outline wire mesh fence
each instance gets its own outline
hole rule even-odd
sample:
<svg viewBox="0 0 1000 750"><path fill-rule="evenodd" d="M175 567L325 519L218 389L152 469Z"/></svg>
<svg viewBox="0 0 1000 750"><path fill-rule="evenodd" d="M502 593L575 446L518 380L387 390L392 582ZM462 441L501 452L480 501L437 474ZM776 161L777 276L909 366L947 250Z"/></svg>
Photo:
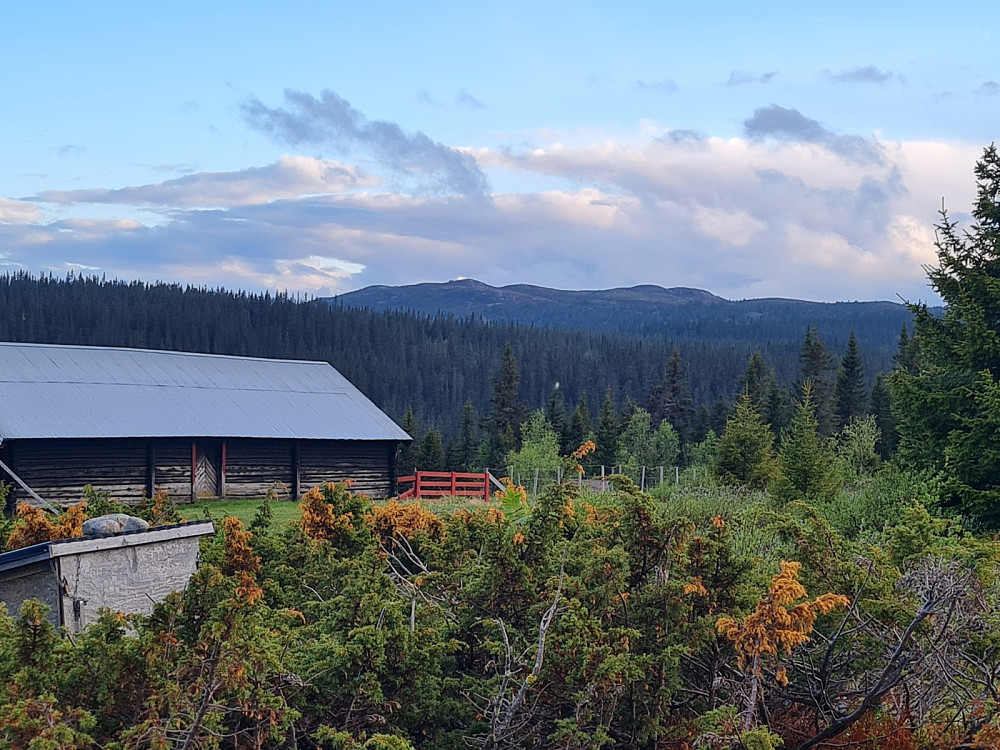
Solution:
<svg viewBox="0 0 1000 750"><path fill-rule="evenodd" d="M516 484L523 486L530 495L535 497L548 486L566 481L570 481L594 491L602 492L610 488L610 477L616 475L628 477L640 490L645 491L667 483L677 484L688 481L697 482L699 478L705 478L705 467L654 466L606 465L583 465L584 472L572 472L568 474L561 468L521 468L509 465L500 471L501 475L508 477Z"/></svg>

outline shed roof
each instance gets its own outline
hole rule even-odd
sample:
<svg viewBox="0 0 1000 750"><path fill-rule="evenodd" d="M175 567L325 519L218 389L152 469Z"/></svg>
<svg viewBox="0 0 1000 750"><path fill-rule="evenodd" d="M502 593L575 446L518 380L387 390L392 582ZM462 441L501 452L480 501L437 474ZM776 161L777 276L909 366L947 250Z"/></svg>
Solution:
<svg viewBox="0 0 1000 750"><path fill-rule="evenodd" d="M216 531L212 521L202 520L155 527L148 529L111 535L71 538L44 542L0 554L0 573L47 560L74 554L78 554L114 548L129 547L160 542L175 539L212 534Z"/></svg>
<svg viewBox="0 0 1000 750"><path fill-rule="evenodd" d="M328 363L118 348L11 343L0 343L0 439L150 437L229 437L374 440L410 440L409 436Z"/></svg>

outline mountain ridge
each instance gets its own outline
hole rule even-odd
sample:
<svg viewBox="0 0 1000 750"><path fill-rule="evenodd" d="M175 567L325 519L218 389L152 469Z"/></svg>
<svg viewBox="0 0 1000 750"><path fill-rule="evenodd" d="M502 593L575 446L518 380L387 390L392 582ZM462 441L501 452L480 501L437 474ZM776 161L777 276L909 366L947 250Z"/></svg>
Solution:
<svg viewBox="0 0 1000 750"><path fill-rule="evenodd" d="M665 337L698 335L698 329L708 324L716 330L704 331L707 339L725 338L725 329L753 326L769 329L761 334L779 336L800 335L808 325L825 328L834 340L846 339L848 330L867 329L876 321L883 321L877 339L897 335L902 325L911 321L911 314L904 304L886 301L819 302L777 297L731 301L707 291L688 287L665 287L649 284L598 290L561 290L529 284L517 284L495 287L472 278L443 282L425 282L399 286L375 285L321 300L329 304L380 311L399 310L434 316L439 314L490 321L568 329L610 331L645 336Z"/></svg>

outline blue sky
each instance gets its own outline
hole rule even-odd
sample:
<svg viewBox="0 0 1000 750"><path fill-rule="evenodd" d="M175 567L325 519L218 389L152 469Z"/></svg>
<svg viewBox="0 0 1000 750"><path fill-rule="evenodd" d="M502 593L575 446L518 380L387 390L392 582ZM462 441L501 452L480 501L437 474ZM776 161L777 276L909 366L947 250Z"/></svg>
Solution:
<svg viewBox="0 0 1000 750"><path fill-rule="evenodd" d="M6 7L0 31L0 262L6 270L98 272L112 276L326 295L366 286L474 277L493 284L530 283L565 288L602 288L648 283L701 287L730 298L782 296L816 299L932 299L921 265L934 261L933 227L942 198L960 219L974 197L973 164L1000 124L1000 11L995 3L926 4L841 2L829 8L807 3L481 3L383 4L179 2L146 7L138 4L53 2Z"/></svg>

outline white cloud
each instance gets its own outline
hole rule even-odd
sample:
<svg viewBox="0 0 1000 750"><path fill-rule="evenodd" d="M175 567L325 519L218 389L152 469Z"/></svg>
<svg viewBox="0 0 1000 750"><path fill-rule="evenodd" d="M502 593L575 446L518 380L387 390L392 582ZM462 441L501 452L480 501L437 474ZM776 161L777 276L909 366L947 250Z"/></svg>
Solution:
<svg viewBox="0 0 1000 750"><path fill-rule="evenodd" d="M29 222L36 221L40 215L38 208L32 203L21 201L0 198L0 222Z"/></svg>
<svg viewBox="0 0 1000 750"><path fill-rule="evenodd" d="M332 294L372 283L398 284L470 276L496 284L524 282L567 288L598 288L646 283L700 287L728 297L791 296L815 299L928 298L922 264L934 262L933 227L942 194L953 209L967 210L974 194L972 168L980 149L965 144L871 141L883 158L861 161L816 142L713 138L664 130L645 122L631 140L566 132L557 141L515 150L483 149L463 151L483 169L517 175L519 184L559 184L560 189L521 190L492 195L489 202L458 194L430 196L391 191L355 167L316 158L286 156L273 165L230 172L195 173L161 183L122 188L47 192L39 196L74 216L46 223L31 202L0 200L0 242L10 262L34 269L86 264L111 275ZM135 206L160 212L155 226L134 221Z"/></svg>
<svg viewBox="0 0 1000 750"><path fill-rule="evenodd" d="M359 170L330 160L297 156L283 156L274 164L229 172L200 172L159 183L115 189L45 190L36 197L40 201L60 204L97 203L167 207L220 207L253 205L286 198L296 198L302 195L336 193L378 185L378 179Z"/></svg>

